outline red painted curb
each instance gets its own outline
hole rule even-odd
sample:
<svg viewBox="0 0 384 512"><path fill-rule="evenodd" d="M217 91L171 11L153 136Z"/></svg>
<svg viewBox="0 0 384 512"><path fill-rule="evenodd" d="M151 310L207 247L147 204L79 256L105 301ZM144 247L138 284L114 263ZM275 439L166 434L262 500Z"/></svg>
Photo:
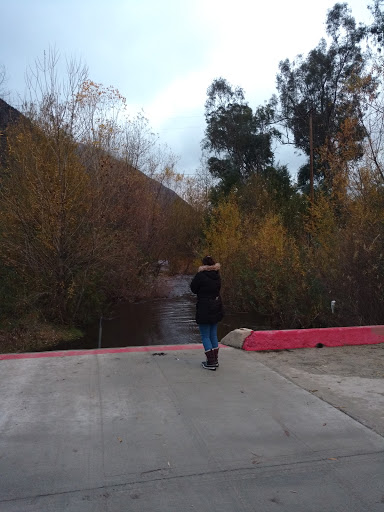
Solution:
<svg viewBox="0 0 384 512"><path fill-rule="evenodd" d="M268 331L253 331L244 341L242 349L246 351L260 351L304 348L314 348L320 343L325 346L330 347L349 345L360 345L384 343L384 325L371 326L347 327L292 330Z"/></svg>
<svg viewBox="0 0 384 512"><path fill-rule="evenodd" d="M25 359L46 358L75 356L101 354L121 353L134 352L159 352L183 350L191 350L198 349L203 350L202 344L187 344L183 345L169 345L147 346L100 349L76 350L68 350L47 352L27 353L0 354L0 360ZM224 344L218 346L225 348Z"/></svg>

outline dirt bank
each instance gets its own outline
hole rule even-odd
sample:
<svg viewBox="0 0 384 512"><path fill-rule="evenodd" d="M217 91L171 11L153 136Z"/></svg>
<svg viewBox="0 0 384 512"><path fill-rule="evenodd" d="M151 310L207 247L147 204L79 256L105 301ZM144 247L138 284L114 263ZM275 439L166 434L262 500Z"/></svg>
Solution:
<svg viewBox="0 0 384 512"><path fill-rule="evenodd" d="M28 325L13 327L11 326L6 329L0 329L0 353L17 353L37 351L45 351L51 347L63 342L67 342L82 337L82 332L75 328L60 326L56 326L51 324L38 322L32 322Z"/></svg>

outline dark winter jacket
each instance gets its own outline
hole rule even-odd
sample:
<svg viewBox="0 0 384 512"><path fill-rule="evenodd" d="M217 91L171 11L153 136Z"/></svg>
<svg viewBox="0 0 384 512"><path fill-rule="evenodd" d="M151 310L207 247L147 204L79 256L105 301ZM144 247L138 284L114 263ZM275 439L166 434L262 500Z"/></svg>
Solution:
<svg viewBox="0 0 384 512"><path fill-rule="evenodd" d="M200 267L198 272L193 279L190 286L192 292L197 295L196 314L196 322L199 324L215 324L222 320L224 315L222 303L220 295L221 281L219 270L220 268L220 264L216 264L212 266L204 266Z"/></svg>

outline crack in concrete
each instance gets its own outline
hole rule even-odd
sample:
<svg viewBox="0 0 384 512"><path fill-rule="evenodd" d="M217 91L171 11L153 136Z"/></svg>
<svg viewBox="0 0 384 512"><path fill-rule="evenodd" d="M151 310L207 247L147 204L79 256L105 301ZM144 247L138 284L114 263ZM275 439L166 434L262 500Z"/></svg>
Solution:
<svg viewBox="0 0 384 512"><path fill-rule="evenodd" d="M319 464L323 463L330 464L334 464L335 460L342 461L351 460L362 457L384 455L384 450L367 452L351 455L334 456L331 460L329 457L323 457L292 462L285 462L266 464L260 463L257 467L253 466L249 466L238 468L226 469L170 476L165 476L157 478L138 480L113 484L109 484L95 487L88 487L56 492L10 498L11 499L0 499L0 503L14 503L18 501L22 501L57 496L62 496L85 492L95 492L109 489L113 489L157 482L175 481L190 478L195 478L219 475L227 475L245 472L249 473L259 473L263 470L281 468L293 468L307 464ZM156 472L160 470L152 470L144 473Z"/></svg>

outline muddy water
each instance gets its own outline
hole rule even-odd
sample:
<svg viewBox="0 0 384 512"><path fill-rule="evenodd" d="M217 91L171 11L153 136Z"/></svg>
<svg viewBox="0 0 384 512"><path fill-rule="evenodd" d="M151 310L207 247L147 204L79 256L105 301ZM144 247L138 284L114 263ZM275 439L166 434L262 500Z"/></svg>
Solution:
<svg viewBox="0 0 384 512"><path fill-rule="evenodd" d="M134 303L127 303L119 305L112 314L110 319L103 319L101 343L102 348L137 346L186 344L195 343L201 343L198 328L195 322L195 297L190 291L189 286L192 276L177 276L167 279L168 292L166 298L153 299ZM247 327L255 330L267 328L260 317L255 317L255 315L238 313L232 314L227 311L224 320L219 323L218 334L220 339L232 330L241 327ZM89 328L84 338L80 340L54 347L56 349L84 349L97 348L99 339L99 322Z"/></svg>

